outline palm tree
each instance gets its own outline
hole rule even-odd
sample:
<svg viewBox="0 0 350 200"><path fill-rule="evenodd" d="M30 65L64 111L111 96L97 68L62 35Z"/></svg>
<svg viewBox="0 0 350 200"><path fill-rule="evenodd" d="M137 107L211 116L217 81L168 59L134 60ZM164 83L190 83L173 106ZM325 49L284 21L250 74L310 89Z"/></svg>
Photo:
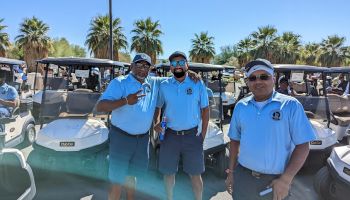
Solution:
<svg viewBox="0 0 350 200"><path fill-rule="evenodd" d="M301 48L300 53L300 62L301 64L314 65L318 66L317 60L319 52L320 45L316 43L308 43L303 47Z"/></svg>
<svg viewBox="0 0 350 200"><path fill-rule="evenodd" d="M193 39L191 40L192 44L192 48L189 53L191 60L195 62L208 63L209 63L212 58L214 58L215 54L214 41L213 43L214 37L210 36L208 36L208 32L202 32L198 35L199 34L195 34L195 39Z"/></svg>
<svg viewBox="0 0 350 200"><path fill-rule="evenodd" d="M274 59L276 64L277 63L284 64L282 63L291 64L296 64L296 63L299 58L299 50L301 46L300 35L296 34L292 32L284 32L281 36L276 39L276 47L274 55L275 59Z"/></svg>
<svg viewBox="0 0 350 200"><path fill-rule="evenodd" d="M52 47L52 43L50 38L46 35L49 29L49 26L41 20L35 17L30 18L32 19L26 18L20 25L20 34L15 39L17 44L19 48L23 49L24 53L24 59L26 62L30 71L34 71L35 60L40 59L47 57L49 52Z"/></svg>
<svg viewBox="0 0 350 200"><path fill-rule="evenodd" d="M259 27L257 31L253 32L250 36L252 39L252 43L253 41L254 48L252 52L254 59L258 58L262 58L267 59L273 62L273 50L275 46L275 44L277 29L272 26L268 25L268 26Z"/></svg>
<svg viewBox="0 0 350 200"><path fill-rule="evenodd" d="M97 58L109 58L109 49L110 51L109 42L110 33L109 30L109 18L108 14L103 16L98 16L91 21L90 26L89 32L86 39L85 43L88 47L92 54ZM119 49L125 49L126 51L128 45L126 37L123 33L123 27L120 26L121 22L120 17L113 20L112 26L113 36L113 41L114 59L119 61Z"/></svg>
<svg viewBox="0 0 350 200"><path fill-rule="evenodd" d="M253 40L249 37L248 37L244 39L239 41L237 45L238 57L238 62L240 66L244 66L250 61L253 59L252 52L252 50L254 46Z"/></svg>
<svg viewBox="0 0 350 200"><path fill-rule="evenodd" d="M134 24L135 28L130 32L134 34L132 38L131 51L147 53L151 58L153 63L157 62L156 61L157 56L163 53L162 43L159 38L163 33L160 29L160 25L159 21L154 21L154 23L150 17L146 18L148 19L142 20L137 20Z"/></svg>
<svg viewBox="0 0 350 200"><path fill-rule="evenodd" d="M4 20L5 19L0 19L0 57L6 57L6 52L9 46L10 48L11 44L12 43L10 43L8 34L2 31L8 26L2 25L2 23Z"/></svg>
<svg viewBox="0 0 350 200"><path fill-rule="evenodd" d="M332 35L334 36L328 36L327 39L323 39L320 45L320 54L318 59L321 65L329 67L334 66L339 66L343 64L347 56L346 57L347 51L347 47L344 47L345 37L340 37L336 35Z"/></svg>

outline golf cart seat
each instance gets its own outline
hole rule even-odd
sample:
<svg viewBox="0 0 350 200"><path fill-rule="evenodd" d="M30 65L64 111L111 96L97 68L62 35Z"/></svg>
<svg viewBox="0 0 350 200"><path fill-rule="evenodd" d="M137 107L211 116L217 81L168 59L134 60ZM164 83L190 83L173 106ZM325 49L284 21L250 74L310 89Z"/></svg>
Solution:
<svg viewBox="0 0 350 200"><path fill-rule="evenodd" d="M67 81L67 80L62 77L53 77L49 79L49 84L48 84L52 90L54 90L65 89L66 87L68 82Z"/></svg>
<svg viewBox="0 0 350 200"><path fill-rule="evenodd" d="M335 94L328 94L328 98L331 112L333 113L335 118L338 122L340 126L346 126L350 125L350 102L347 96L342 96Z"/></svg>
<svg viewBox="0 0 350 200"><path fill-rule="evenodd" d="M83 92L92 93L93 91L89 89L81 88L77 88L79 89L75 89L74 92Z"/></svg>

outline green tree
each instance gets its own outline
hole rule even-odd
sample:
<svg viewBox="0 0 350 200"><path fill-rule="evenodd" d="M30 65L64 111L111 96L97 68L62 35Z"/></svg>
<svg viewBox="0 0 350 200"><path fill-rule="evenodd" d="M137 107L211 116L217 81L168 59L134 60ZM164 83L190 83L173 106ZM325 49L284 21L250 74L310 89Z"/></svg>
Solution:
<svg viewBox="0 0 350 200"><path fill-rule="evenodd" d="M35 67L35 60L44 58L48 56L48 54L52 47L52 43L50 38L47 35L49 28L47 24L35 17L30 18L26 18L20 25L20 34L15 38L16 44L21 49L23 49L24 55L24 59L28 66L29 71L33 71Z"/></svg>
<svg viewBox="0 0 350 200"><path fill-rule="evenodd" d="M207 63L211 62L209 61L214 58L215 54L214 41L213 43L214 37L210 36L208 36L208 32L202 32L198 35L199 34L195 34L195 38L191 40L192 45L191 49L189 53L191 60L195 62Z"/></svg>
<svg viewBox="0 0 350 200"><path fill-rule="evenodd" d="M109 31L109 18L108 14L103 16L98 16L93 19L90 24L90 27L85 44L91 52L96 58L109 58L109 48L110 50L109 40L110 36ZM121 26L121 22L120 18L115 18L112 23L113 39L113 43L114 59L119 61L119 49L125 49L126 51L128 45L126 37L123 32L123 27Z"/></svg>
<svg viewBox="0 0 350 200"><path fill-rule="evenodd" d="M254 59L259 58L269 59L272 63L274 58L273 51L273 50L276 44L275 43L277 31L277 29L270 25L266 25L268 26L259 27L257 31L253 32L250 36L252 39L253 44L254 48L253 47L252 54Z"/></svg>
<svg viewBox="0 0 350 200"><path fill-rule="evenodd" d="M319 52L319 49L320 45L316 43L309 43L302 47L301 46L300 53L299 63L302 64L317 66L318 65L317 60Z"/></svg>
<svg viewBox="0 0 350 200"><path fill-rule="evenodd" d="M11 44L9 40L9 35L7 33L3 32L6 27L7 29L7 26L3 25L2 24L4 20L5 19L0 19L0 57L6 57L6 53L7 49L11 46Z"/></svg>
<svg viewBox="0 0 350 200"><path fill-rule="evenodd" d="M244 39L239 41L237 45L237 56L238 62L240 66L243 66L253 59L254 55L252 55L254 46L254 41L249 37L248 37Z"/></svg>
<svg viewBox="0 0 350 200"><path fill-rule="evenodd" d="M300 56L299 49L300 51L301 43L300 38L301 36L292 32L285 32L282 34L283 35L276 38L276 47L274 51L275 63L286 64L296 64Z"/></svg>
<svg viewBox="0 0 350 200"><path fill-rule="evenodd" d="M7 52L7 57L14 59L24 60L24 54L23 49L19 48L15 43L13 45L12 43Z"/></svg>
<svg viewBox="0 0 350 200"><path fill-rule="evenodd" d="M322 66L332 67L333 66L341 66L344 62L347 56L347 47L344 46L345 38L346 37L340 37L337 35L331 35L333 36L328 36L327 39L323 39L321 43L319 48L320 54L318 60Z"/></svg>
<svg viewBox="0 0 350 200"><path fill-rule="evenodd" d="M76 57L85 57L86 54L84 48L81 47L77 45L69 44L68 40L65 38L57 38L53 40L53 48L51 52L50 51L49 56L56 57L67 57L71 56Z"/></svg>
<svg viewBox="0 0 350 200"><path fill-rule="evenodd" d="M137 20L134 24L134 29L130 32L135 35L132 38L131 51L140 52L148 54L151 58L152 59L152 63L155 63L158 55L163 54L162 42L160 40L160 36L163 34L159 27L161 27L159 21L154 21L154 23L150 17L146 18L148 19L142 20Z"/></svg>
<svg viewBox="0 0 350 200"><path fill-rule="evenodd" d="M215 56L214 60L214 64L223 65L228 62L229 59L233 56L235 56L235 46L226 45L228 46L224 46L220 48L221 52L221 53Z"/></svg>

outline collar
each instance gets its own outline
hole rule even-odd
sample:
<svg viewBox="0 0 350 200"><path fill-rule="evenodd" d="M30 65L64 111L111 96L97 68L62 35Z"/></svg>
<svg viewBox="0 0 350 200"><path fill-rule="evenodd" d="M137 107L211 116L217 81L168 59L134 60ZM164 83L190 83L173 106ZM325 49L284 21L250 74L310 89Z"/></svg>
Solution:
<svg viewBox="0 0 350 200"><path fill-rule="evenodd" d="M128 80L128 81L132 82L136 83L135 82L139 84L143 84L139 82L132 74L128 74L127 78ZM146 82L146 79L149 77L146 77L145 80Z"/></svg>
<svg viewBox="0 0 350 200"><path fill-rule="evenodd" d="M277 92L274 89L273 92L271 96L267 101L267 103L269 103L273 101L278 102L282 101L281 100L281 94ZM256 102L254 98L254 95L250 95L252 96L247 97L246 101L247 103L251 102L254 103Z"/></svg>
<svg viewBox="0 0 350 200"><path fill-rule="evenodd" d="M177 79L176 81L176 79L173 75L170 80L171 82L171 83L175 84L176 83L181 84L182 83L186 83L190 82L190 79L188 75L186 73L186 77L183 82L180 83Z"/></svg>

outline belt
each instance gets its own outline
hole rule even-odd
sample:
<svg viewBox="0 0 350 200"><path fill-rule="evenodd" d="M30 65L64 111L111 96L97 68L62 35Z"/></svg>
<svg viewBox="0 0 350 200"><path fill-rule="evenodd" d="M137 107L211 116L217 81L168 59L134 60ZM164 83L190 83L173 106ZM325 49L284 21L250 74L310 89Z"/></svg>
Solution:
<svg viewBox="0 0 350 200"><path fill-rule="evenodd" d="M167 132L172 133L170 134L181 135L186 135L190 134L197 133L197 131L198 127L196 125L196 127L186 130L177 131L169 128L167 128Z"/></svg>
<svg viewBox="0 0 350 200"><path fill-rule="evenodd" d="M149 135L149 132L148 132L141 134L137 134L133 135L135 134L130 134L117 127L113 125L111 125L112 129L115 129L117 132L122 134L123 135L124 135L135 138L141 138L145 136Z"/></svg>
<svg viewBox="0 0 350 200"><path fill-rule="evenodd" d="M239 168L240 166L243 170L248 171L250 175L258 179L262 177L263 176L280 176L276 174L266 174L255 171L245 167L239 164Z"/></svg>

